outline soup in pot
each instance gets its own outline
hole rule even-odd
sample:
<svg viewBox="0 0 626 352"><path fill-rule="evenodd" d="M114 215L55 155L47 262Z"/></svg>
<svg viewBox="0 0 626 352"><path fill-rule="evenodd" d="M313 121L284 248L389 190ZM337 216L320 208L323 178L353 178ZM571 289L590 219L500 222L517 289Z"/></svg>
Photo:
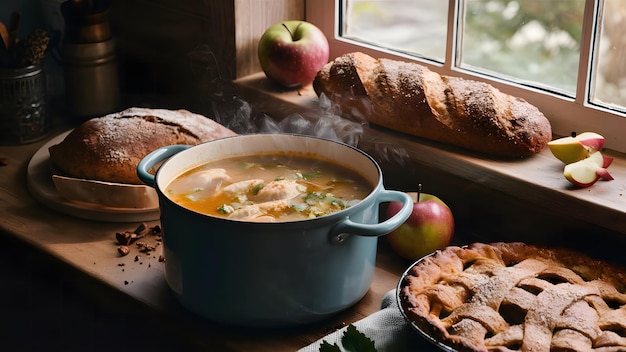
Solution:
<svg viewBox="0 0 626 352"><path fill-rule="evenodd" d="M362 200L373 190L373 186L358 172L331 161L286 153L227 158L207 163L190 170L171 181L166 190L168 197L173 201L189 209L212 216L244 221L269 222L277 222L303 220L327 215L350 207Z"/></svg>

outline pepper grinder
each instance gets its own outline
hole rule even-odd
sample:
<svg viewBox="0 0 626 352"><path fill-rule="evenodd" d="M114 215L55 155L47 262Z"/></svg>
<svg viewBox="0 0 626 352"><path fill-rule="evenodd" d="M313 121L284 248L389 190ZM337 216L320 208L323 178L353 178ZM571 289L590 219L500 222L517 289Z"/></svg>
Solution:
<svg viewBox="0 0 626 352"><path fill-rule="evenodd" d="M64 73L67 110L73 118L79 122L95 117L101 116L118 110L120 103L120 94L115 42L110 29L108 1L88 1L72 0L62 3L61 8L65 23L65 32L61 48L61 59Z"/></svg>

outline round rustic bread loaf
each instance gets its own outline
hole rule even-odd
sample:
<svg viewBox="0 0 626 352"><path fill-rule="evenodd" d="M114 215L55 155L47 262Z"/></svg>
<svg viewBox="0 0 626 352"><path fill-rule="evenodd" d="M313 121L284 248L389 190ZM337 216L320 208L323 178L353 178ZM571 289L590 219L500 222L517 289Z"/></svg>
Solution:
<svg viewBox="0 0 626 352"><path fill-rule="evenodd" d="M160 147L177 144L195 145L223 137L236 135L233 131L204 116L192 113L186 110L175 110L136 108L131 108L120 112L88 120L75 129L60 143L49 148L51 161L63 172L72 177L121 183L142 184L136 173L137 165L146 155Z"/></svg>

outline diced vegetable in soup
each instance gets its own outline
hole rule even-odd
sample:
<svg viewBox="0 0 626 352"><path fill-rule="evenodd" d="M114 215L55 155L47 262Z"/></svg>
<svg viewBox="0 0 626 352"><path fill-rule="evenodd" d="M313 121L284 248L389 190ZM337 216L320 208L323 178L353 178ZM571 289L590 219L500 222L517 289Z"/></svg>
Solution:
<svg viewBox="0 0 626 352"><path fill-rule="evenodd" d="M362 175L355 171L330 161L287 154L272 154L229 158L208 163L195 168L174 179L167 187L167 193L171 200L187 208L207 215L245 221L269 222L301 220L323 216L345 209L361 201L372 191L373 187Z"/></svg>

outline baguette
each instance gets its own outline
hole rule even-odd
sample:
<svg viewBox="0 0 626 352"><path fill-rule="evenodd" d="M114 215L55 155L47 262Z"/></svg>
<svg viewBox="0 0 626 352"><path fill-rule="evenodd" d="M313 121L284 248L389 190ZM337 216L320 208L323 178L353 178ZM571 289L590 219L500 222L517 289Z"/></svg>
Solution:
<svg viewBox="0 0 626 352"><path fill-rule="evenodd" d="M545 116L534 106L522 99L503 93L489 84L455 77L440 75L419 64L386 59L377 59L362 53L354 52L339 57L324 66L314 79L313 88L318 96L324 94L332 101L339 105L343 114L363 119L373 124L416 136L465 148L476 152L505 157L524 157L541 151L552 138L551 125Z"/></svg>
<svg viewBox="0 0 626 352"><path fill-rule="evenodd" d="M136 108L132 108L119 112L88 120L76 128L61 142L49 148L50 157L53 164L70 177L129 184L143 184L138 178L136 169L137 165L147 154L161 147L177 144L195 145L215 139L235 135L233 131L204 116L192 113L186 110L175 110Z"/></svg>

